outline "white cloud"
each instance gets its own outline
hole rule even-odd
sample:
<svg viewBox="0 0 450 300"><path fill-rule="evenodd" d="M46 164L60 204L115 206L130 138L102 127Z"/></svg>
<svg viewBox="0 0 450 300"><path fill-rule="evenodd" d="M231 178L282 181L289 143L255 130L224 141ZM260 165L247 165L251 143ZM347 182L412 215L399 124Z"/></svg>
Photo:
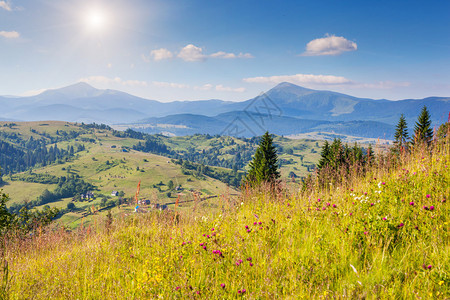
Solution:
<svg viewBox="0 0 450 300"><path fill-rule="evenodd" d="M164 82L154 81L153 84L154 85L158 87L171 88L180 88L178 89L185 88L189 88L190 86L186 84L174 83L168 82Z"/></svg>
<svg viewBox="0 0 450 300"><path fill-rule="evenodd" d="M243 81L249 83L254 83L277 84L284 82L289 82L294 84L313 88L316 87L321 87L332 86L333 88L337 88L341 87L355 89L368 89L383 90L401 87L407 87L411 86L411 82L403 82L383 81L372 83L364 83L351 80L342 76L326 75L298 74L293 75L284 75L278 76L258 77L244 78Z"/></svg>
<svg viewBox="0 0 450 300"><path fill-rule="evenodd" d="M231 53L227 53L223 51L219 51L210 55L210 57L215 58L229 59L244 58L255 58L249 53L241 53L237 54Z"/></svg>
<svg viewBox="0 0 450 300"><path fill-rule="evenodd" d="M283 75L279 76L259 77L246 78L242 81L249 83L270 83L277 84L283 82L289 82L295 84L302 85L306 85L310 84L315 85L333 85L352 84L352 81L342 76L326 75L299 74L298 74L293 75Z"/></svg>
<svg viewBox="0 0 450 300"><path fill-rule="evenodd" d="M201 86L196 86L195 85L194 90L203 90L201 91L211 90L214 86L211 84L205 84Z"/></svg>
<svg viewBox="0 0 450 300"><path fill-rule="evenodd" d="M240 93L245 92L246 89L242 87L240 88L236 88L226 87L222 85L216 85L215 90L221 92L238 92Z"/></svg>
<svg viewBox="0 0 450 300"><path fill-rule="evenodd" d="M159 48L161 49L152 50L150 54L150 55L155 61L159 61L173 58L173 53L170 51L164 48Z"/></svg>
<svg viewBox="0 0 450 300"><path fill-rule="evenodd" d="M84 82L92 84L119 84L125 86L139 86L144 87L148 86L147 82L143 81L133 80L123 80L119 77L111 78L104 76L88 76L90 77L83 78L78 81L83 82Z"/></svg>
<svg viewBox="0 0 450 300"><path fill-rule="evenodd" d="M306 45L306 51L301 56L311 56L334 55L339 55L344 52L351 51L357 51L357 43L347 40L346 38L332 35L327 35L323 38L319 38L311 41Z"/></svg>
<svg viewBox="0 0 450 300"><path fill-rule="evenodd" d="M203 49L192 44L190 44L181 49L181 50L178 55L178 57L186 61L192 62L195 61L202 61L206 59L206 57L203 53Z"/></svg>
<svg viewBox="0 0 450 300"><path fill-rule="evenodd" d="M7 38L16 38L20 37L20 34L18 32L14 31L0 31L0 36Z"/></svg>
<svg viewBox="0 0 450 300"><path fill-rule="evenodd" d="M4 9L8 11L11 11L12 9L9 3L4 1L0 1L0 8Z"/></svg>

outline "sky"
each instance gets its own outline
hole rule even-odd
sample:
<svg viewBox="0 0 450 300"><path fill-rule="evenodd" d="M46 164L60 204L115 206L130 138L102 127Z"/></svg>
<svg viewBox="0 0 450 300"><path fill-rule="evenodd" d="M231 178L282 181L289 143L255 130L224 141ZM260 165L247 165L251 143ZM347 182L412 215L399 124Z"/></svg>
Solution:
<svg viewBox="0 0 450 300"><path fill-rule="evenodd" d="M216 99L239 101L250 99L284 81L309 88L336 91L360 97L395 100L433 96L450 96L450 1L379 0L372 1L234 0L221 1L211 0L111 0L107 1L95 0L0 0L0 95L27 96L37 94L46 89L59 88L82 81L101 89L116 89L149 99L162 101Z"/></svg>

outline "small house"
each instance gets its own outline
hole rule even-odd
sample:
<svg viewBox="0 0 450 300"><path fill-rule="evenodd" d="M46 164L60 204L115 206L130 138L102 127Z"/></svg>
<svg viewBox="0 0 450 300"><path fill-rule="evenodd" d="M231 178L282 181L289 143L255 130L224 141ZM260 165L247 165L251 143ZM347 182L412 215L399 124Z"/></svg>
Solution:
<svg viewBox="0 0 450 300"><path fill-rule="evenodd" d="M118 196L119 194L119 192L117 191L112 191L111 196Z"/></svg>

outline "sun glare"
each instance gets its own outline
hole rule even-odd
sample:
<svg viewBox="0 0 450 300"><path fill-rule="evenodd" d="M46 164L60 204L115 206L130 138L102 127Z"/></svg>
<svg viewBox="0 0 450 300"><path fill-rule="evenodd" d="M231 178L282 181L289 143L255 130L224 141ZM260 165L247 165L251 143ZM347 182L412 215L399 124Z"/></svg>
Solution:
<svg viewBox="0 0 450 300"><path fill-rule="evenodd" d="M85 24L88 30L94 32L102 31L107 27L108 19L106 13L99 9L92 9L88 11L87 12L85 16Z"/></svg>

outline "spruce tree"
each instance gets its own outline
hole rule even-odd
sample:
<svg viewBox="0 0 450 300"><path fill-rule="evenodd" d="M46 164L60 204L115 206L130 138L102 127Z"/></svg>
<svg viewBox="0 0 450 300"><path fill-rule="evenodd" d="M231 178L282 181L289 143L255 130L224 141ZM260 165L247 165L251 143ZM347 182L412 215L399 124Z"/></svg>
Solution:
<svg viewBox="0 0 450 300"><path fill-rule="evenodd" d="M427 106L424 106L419 116L415 126L414 135L412 142L413 145L417 144L426 143L427 143L428 146L431 142L433 137L433 131L431 127L431 124L430 115L426 107Z"/></svg>
<svg viewBox="0 0 450 300"><path fill-rule="evenodd" d="M403 114L401 114L401 116L397 125L396 130L394 137L395 138L394 143L395 144L397 149L399 149L406 146L407 145L408 135L407 125L406 120Z"/></svg>
<svg viewBox="0 0 450 300"><path fill-rule="evenodd" d="M278 170L278 159L275 146L273 144L273 138L267 131L262 137L258 147L252 160L249 165L250 169L248 174L245 180L250 186L255 186L263 182L273 182L281 176Z"/></svg>
<svg viewBox="0 0 450 300"><path fill-rule="evenodd" d="M328 141L325 141L325 142L322 148L321 157L318 164L318 170L320 170L326 166L329 162L330 148Z"/></svg>

